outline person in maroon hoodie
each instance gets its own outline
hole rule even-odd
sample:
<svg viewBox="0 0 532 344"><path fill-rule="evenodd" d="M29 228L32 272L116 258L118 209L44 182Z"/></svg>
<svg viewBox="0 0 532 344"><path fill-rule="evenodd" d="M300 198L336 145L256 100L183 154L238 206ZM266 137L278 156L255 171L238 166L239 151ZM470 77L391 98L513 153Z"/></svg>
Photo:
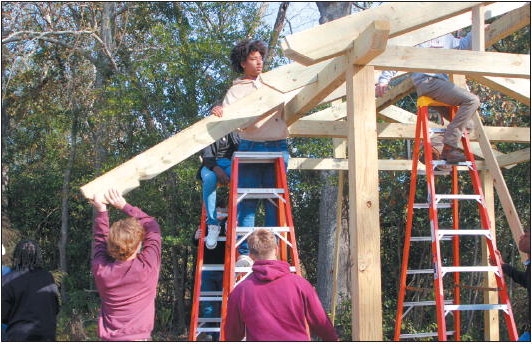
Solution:
<svg viewBox="0 0 532 344"><path fill-rule="evenodd" d="M286 262L277 260L277 242L274 234L267 229L257 229L247 239L251 257L255 262L253 266L253 273L236 287L229 296L226 320L224 328L226 341L241 341L245 336L247 341L307 341L311 339L307 330L307 324L312 334L316 335L325 341L338 341L335 330L326 314L314 288L306 279L290 272L290 265Z"/></svg>
<svg viewBox="0 0 532 344"><path fill-rule="evenodd" d="M109 219L107 210L102 196L98 195L91 202L95 209L95 215L93 227L92 270L101 301L101 308L98 321L98 335L102 340L115 341L150 340L154 324L156 292L161 262L161 235L159 226L155 220L140 209L129 205L117 190L111 189L104 195L107 202L131 217L115 222L109 229Z"/></svg>

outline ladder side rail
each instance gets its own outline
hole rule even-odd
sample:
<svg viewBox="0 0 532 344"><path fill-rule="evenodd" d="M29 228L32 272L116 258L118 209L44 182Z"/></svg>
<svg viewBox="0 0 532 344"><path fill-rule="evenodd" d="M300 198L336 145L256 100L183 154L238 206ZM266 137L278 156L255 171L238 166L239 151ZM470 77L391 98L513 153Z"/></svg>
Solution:
<svg viewBox="0 0 532 344"><path fill-rule="evenodd" d="M454 295L454 304L459 305L461 301L460 294L461 289L460 286L460 272L457 271L453 273L454 285L453 291ZM460 238L458 235L454 235L452 244L453 248L453 266L460 266ZM454 333L455 341L461 341L461 311L453 311L454 325ZM453 227L454 231L460 229L459 210L459 202L457 198L451 201L452 205ZM453 165L452 170L452 194L459 194L460 192L458 182L458 167ZM458 109L456 106L449 106L450 120L452 121Z"/></svg>
<svg viewBox="0 0 532 344"><path fill-rule="evenodd" d="M286 208L284 202L278 197L275 202L277 207L277 226L282 227L287 227L287 219ZM281 173L280 169L279 164L285 162L280 158L276 158L274 163L275 175L275 188L282 188L283 186L281 180ZM285 240L279 240L279 250L280 260L288 262L288 248ZM277 234L287 239L287 232Z"/></svg>
<svg viewBox="0 0 532 344"><path fill-rule="evenodd" d="M284 198L286 202L284 205L286 217L286 223L289 229L288 235L292 244L291 248L290 248L292 260L292 264L295 266L297 275L301 276L301 269L297 245L293 220L291 204L287 180L286 169L284 163L284 159L280 156L277 160L276 168L278 172L277 174L280 178L279 179L281 185L284 190Z"/></svg>
<svg viewBox="0 0 532 344"><path fill-rule="evenodd" d="M424 144L427 186L428 192L430 196L429 205L429 218L431 227L432 243L432 259L434 270L434 296L436 303L436 315L438 327L438 340L443 342L447 340L444 306L444 298L443 279L441 261L441 255L438 232L438 219L437 206L435 198L434 168L432 161L432 149L428 125L428 108L423 106L420 112L423 128L422 128L425 139Z"/></svg>
<svg viewBox="0 0 532 344"><path fill-rule="evenodd" d="M223 287L221 313L220 336L220 341L224 341L225 339L224 327L227 313L227 306L229 295L233 288L235 283L235 273L236 247L235 248L236 240L237 214L238 204L237 205L239 170L239 157L233 157L232 160L230 185L229 188L228 216L226 223L226 238L225 257L223 283Z"/></svg>
<svg viewBox="0 0 532 344"><path fill-rule="evenodd" d="M195 275L191 314L191 319L189 329L189 341L196 341L196 335L198 323L199 313L199 301L201 290L202 271L204 255L204 244L206 228L206 213L205 204L202 199L202 206L200 222L201 233L200 237L198 241L197 254L196 268Z"/></svg>
<svg viewBox="0 0 532 344"><path fill-rule="evenodd" d="M414 146L412 158L412 167L407 212L407 218L403 250L398 300L394 336L394 341L399 341L400 339L403 314L403 307L406 291L406 282L410 249L413 220L413 209L416 194L417 170L419 159L421 135L421 116L418 110L417 122L416 126Z"/></svg>
<svg viewBox="0 0 532 344"><path fill-rule="evenodd" d="M507 305L507 310L504 314L509 336L511 341L515 341L518 339L518 335L510 300L508 295L508 291L501 265L501 262L495 252L496 248L493 240L487 238L486 242L488 247L489 255L495 259L498 271L495 275L498 288L499 303ZM486 208L478 170L470 146L469 138L466 132L461 139L463 145L466 158L472 162L472 166L469 171L475 192L481 196L481 203L478 204L479 210L481 217L481 224L484 229L490 229L491 227L489 216Z"/></svg>

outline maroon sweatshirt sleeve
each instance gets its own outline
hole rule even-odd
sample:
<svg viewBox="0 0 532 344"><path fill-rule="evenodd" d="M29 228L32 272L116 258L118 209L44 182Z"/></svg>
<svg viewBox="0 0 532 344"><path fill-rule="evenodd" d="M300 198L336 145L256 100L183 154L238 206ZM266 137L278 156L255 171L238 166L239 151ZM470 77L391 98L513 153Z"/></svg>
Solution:
<svg viewBox="0 0 532 344"><path fill-rule="evenodd" d="M140 208L134 207L127 203L122 210L127 215L136 218L141 224L145 230L145 234L141 253L137 257L151 268L158 268L161 263L161 235L159 226L155 219L144 212Z"/></svg>
<svg viewBox="0 0 532 344"><path fill-rule="evenodd" d="M244 338L245 334L245 326L241 318L240 310L238 305L239 299L238 293L238 289L232 292L229 297L228 302L226 320L224 328L225 338L226 341L240 341Z"/></svg>
<svg viewBox="0 0 532 344"><path fill-rule="evenodd" d="M93 222L93 232L92 255L92 265L103 263L106 258L107 254L107 249L106 244L109 231L109 219L107 210L102 212L96 212Z"/></svg>
<svg viewBox="0 0 532 344"><path fill-rule="evenodd" d="M329 319L321 303L315 290L309 282L305 280L304 286L306 309L306 318L311 332L325 341L339 341L336 332Z"/></svg>

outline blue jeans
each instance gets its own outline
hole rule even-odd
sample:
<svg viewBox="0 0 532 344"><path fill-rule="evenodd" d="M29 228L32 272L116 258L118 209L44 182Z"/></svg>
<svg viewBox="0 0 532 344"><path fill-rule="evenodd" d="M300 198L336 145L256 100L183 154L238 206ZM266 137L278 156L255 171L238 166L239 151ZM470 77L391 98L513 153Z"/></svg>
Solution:
<svg viewBox="0 0 532 344"><path fill-rule="evenodd" d="M202 291L222 291L223 271L202 271L201 288ZM202 301L200 309L200 317L210 318L221 317L221 302L217 301ZM219 334L220 333L215 332L211 333L214 340L218 342ZM220 323L207 323L206 327L217 327Z"/></svg>
<svg viewBox="0 0 532 344"><path fill-rule="evenodd" d="M216 199L217 177L216 173L204 166L201 170L201 175L203 186L203 198L205 205L207 216L207 225L219 225L219 222L217 218L216 207ZM226 174L230 177L231 173L231 160L226 158L222 158L216 160L217 165L224 170Z"/></svg>
<svg viewBox="0 0 532 344"><path fill-rule="evenodd" d="M239 170L239 188L275 188L275 165L271 164L241 164ZM239 151L274 152L282 152L286 169L289 157L287 140L269 141L257 142L255 141L241 140L239 148ZM246 199L241 201L238 207L238 221L240 226L245 227L255 227L255 215L258 203L258 199ZM265 199L265 227L278 226L277 212L276 206Z"/></svg>

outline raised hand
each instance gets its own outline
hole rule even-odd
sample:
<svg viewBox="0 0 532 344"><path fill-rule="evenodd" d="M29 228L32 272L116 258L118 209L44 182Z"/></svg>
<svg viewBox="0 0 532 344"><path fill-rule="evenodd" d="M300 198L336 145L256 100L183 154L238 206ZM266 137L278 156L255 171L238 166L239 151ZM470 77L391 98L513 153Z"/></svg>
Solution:
<svg viewBox="0 0 532 344"><path fill-rule="evenodd" d="M122 210L127 203L126 201L121 194L117 189L109 189L105 195L106 200L117 209Z"/></svg>

